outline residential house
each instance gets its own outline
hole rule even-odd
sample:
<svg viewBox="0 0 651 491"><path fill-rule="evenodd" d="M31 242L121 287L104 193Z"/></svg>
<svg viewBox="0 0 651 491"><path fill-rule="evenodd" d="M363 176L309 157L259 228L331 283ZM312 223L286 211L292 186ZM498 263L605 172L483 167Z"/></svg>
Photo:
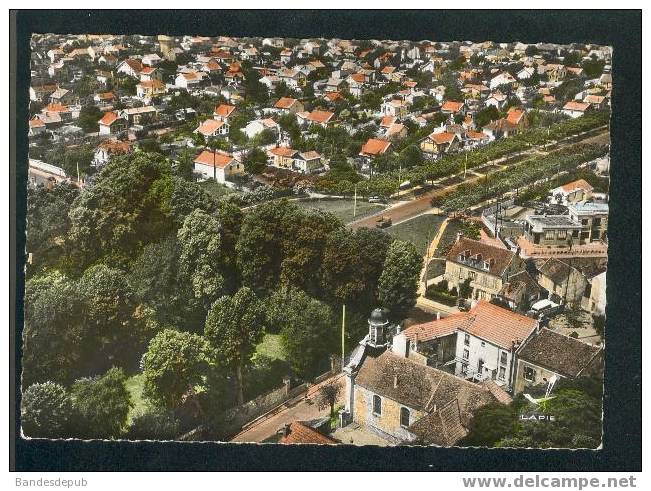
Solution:
<svg viewBox="0 0 651 491"><path fill-rule="evenodd" d="M230 177L244 172L244 165L232 155L228 153L219 151L215 152L204 150L194 159L194 172L198 174L201 179L213 179L224 185Z"/></svg>
<svg viewBox="0 0 651 491"><path fill-rule="evenodd" d="M101 142L95 150L94 157L92 163L93 166L99 168L108 163L113 156L129 154L132 150L132 145L128 142L111 139Z"/></svg>
<svg viewBox="0 0 651 491"><path fill-rule="evenodd" d="M464 102L450 101L446 101L441 107L441 113L446 115L453 116L460 114L461 115L465 115L466 111L466 106Z"/></svg>
<svg viewBox="0 0 651 491"><path fill-rule="evenodd" d="M154 98L162 95L166 93L167 89L165 84L158 80L154 79L155 80L143 81L136 85L136 93L137 97L146 101L150 101Z"/></svg>
<svg viewBox="0 0 651 491"><path fill-rule="evenodd" d="M307 115L306 122L311 125L317 125L325 128L331 125L334 121L334 113L329 111L319 110L315 109Z"/></svg>
<svg viewBox="0 0 651 491"><path fill-rule="evenodd" d="M569 247L571 243L578 244L581 230L581 224L573 220L567 215L530 215L525 217L524 237L529 243L539 245L551 247Z"/></svg>
<svg viewBox="0 0 651 491"><path fill-rule="evenodd" d="M497 297L504 302L506 302L511 309L525 312L529 310L530 306L542 297L543 290L537 282L525 269L508 277Z"/></svg>
<svg viewBox="0 0 651 491"><path fill-rule="evenodd" d="M499 110L502 110L506 104L507 100L507 96L498 91L492 94L487 98L485 102L485 106L488 107L492 106Z"/></svg>
<svg viewBox="0 0 651 491"><path fill-rule="evenodd" d="M596 202L576 202L568 204L569 217L576 222L581 224L580 239L581 244L597 241L605 240L607 236L609 207L608 203Z"/></svg>
<svg viewBox="0 0 651 491"><path fill-rule="evenodd" d="M386 101L381 104L381 111L382 115L387 116L391 116L402 119L406 117L409 111L408 105L405 101L398 99L391 99L393 100Z"/></svg>
<svg viewBox="0 0 651 491"><path fill-rule="evenodd" d="M79 99L74 95L72 91L58 87L54 92L50 94L49 99L50 103L54 104L71 105L75 104Z"/></svg>
<svg viewBox="0 0 651 491"><path fill-rule="evenodd" d="M306 82L306 77L304 73L299 70L287 68L280 70L277 74L281 82L284 82L289 88L294 89L298 89L304 86Z"/></svg>
<svg viewBox="0 0 651 491"><path fill-rule="evenodd" d="M121 117L116 111L110 111L105 113L103 117L98 121L99 127L99 135L114 135L123 131L127 130L127 120Z"/></svg>
<svg viewBox="0 0 651 491"><path fill-rule="evenodd" d="M584 97L583 102L589 104L595 110L601 110L606 109L608 104L608 100L606 96L591 94L589 94Z"/></svg>
<svg viewBox="0 0 651 491"><path fill-rule="evenodd" d="M507 121L518 129L521 130L528 126L528 119L527 114L524 109L516 108L511 108L508 112L506 118Z"/></svg>
<svg viewBox="0 0 651 491"><path fill-rule="evenodd" d="M359 156L363 159L366 166L370 166L370 161L379 156L387 153L391 147L391 142L382 139L370 138L362 147L360 151Z"/></svg>
<svg viewBox="0 0 651 491"><path fill-rule="evenodd" d="M570 203L574 203L591 199L594 189L588 182L583 179L579 179L558 187L550 191L550 196L553 201L559 204L566 205Z"/></svg>
<svg viewBox="0 0 651 491"><path fill-rule="evenodd" d="M255 137L261 133L266 130L271 131L278 137L280 134L280 126L274 120L270 118L264 119L257 119L250 122L241 130L246 134L246 136L250 139Z"/></svg>
<svg viewBox="0 0 651 491"><path fill-rule="evenodd" d="M605 272L607 267L607 258L598 258L586 257L570 258L565 259L549 258L538 267L538 284L547 291L551 300L558 303L567 304L589 310L599 303L597 299L591 297L592 282L593 278Z"/></svg>
<svg viewBox="0 0 651 491"><path fill-rule="evenodd" d="M517 360L513 391L516 395L525 392L536 398L544 396L549 385L561 379L574 379L585 376L603 378L603 347L589 344L546 328L542 328L522 344L517 352Z"/></svg>
<svg viewBox="0 0 651 491"><path fill-rule="evenodd" d="M117 96L112 92L101 92L103 93L98 93L94 95L93 99L96 104L101 107L109 105L115 103L117 100Z"/></svg>
<svg viewBox="0 0 651 491"><path fill-rule="evenodd" d="M28 136L36 136L46 132L46 125L40 117L37 116L29 120L29 129Z"/></svg>
<svg viewBox="0 0 651 491"><path fill-rule="evenodd" d="M144 67L140 60L130 58L125 60L118 64L116 68L116 72L124 74L133 78L139 79L142 71Z"/></svg>
<svg viewBox="0 0 651 491"><path fill-rule="evenodd" d="M149 66L145 66L140 73L140 78L141 82L154 81L154 80L158 81L162 81L162 71L154 67Z"/></svg>
<svg viewBox="0 0 651 491"><path fill-rule="evenodd" d="M276 167L288 169L292 169L294 166L294 159L298 156L299 152L290 148L286 147L276 147L266 151L269 158L268 164Z"/></svg>
<svg viewBox="0 0 651 491"><path fill-rule="evenodd" d="M230 125L223 121L209 119L204 121L203 121L193 133L197 133L202 135L206 138L223 137L227 137L229 133Z"/></svg>
<svg viewBox="0 0 651 491"><path fill-rule="evenodd" d="M426 157L433 159L439 158L444 154L455 150L459 148L461 140L458 134L439 129L438 129L426 137L420 144L420 148Z"/></svg>
<svg viewBox="0 0 651 491"><path fill-rule="evenodd" d="M282 97L274 104L274 108L278 110L279 112L296 114L305 110L302 102L296 99L288 97Z"/></svg>
<svg viewBox="0 0 651 491"><path fill-rule="evenodd" d="M204 78L206 78L206 74L203 72L187 72L178 74L175 80L175 86L178 87L183 88L189 91L195 89L199 87L203 84Z"/></svg>
<svg viewBox="0 0 651 491"><path fill-rule="evenodd" d="M569 101L562 107L562 112L572 118L577 118L584 115L591 108L591 104L586 102L573 101Z"/></svg>
<svg viewBox="0 0 651 491"><path fill-rule="evenodd" d="M120 112L120 116L128 121L129 125L144 125L156 121L158 112L154 106L143 106L142 107L130 108L125 109Z"/></svg>
<svg viewBox="0 0 651 491"><path fill-rule="evenodd" d="M510 73L506 72L501 72L490 79L489 86L491 90L492 90L500 86L507 85L509 86L516 82L516 80Z"/></svg>
<svg viewBox="0 0 651 491"><path fill-rule="evenodd" d="M483 242L463 237L459 237L446 256L446 262L444 278L448 283L448 288L454 288L458 291L463 283L469 282L472 298L490 300L498 296L510 276L523 270L523 264L515 252Z"/></svg>
<svg viewBox="0 0 651 491"><path fill-rule="evenodd" d="M322 158L318 152L314 151L308 151L299 153L294 158L293 164L293 168L298 171L306 174L316 172L323 169Z"/></svg>
<svg viewBox="0 0 651 491"><path fill-rule="evenodd" d="M46 102L51 94L57 90L57 84L48 84L46 85L38 85L30 86L30 100L33 101Z"/></svg>
<svg viewBox="0 0 651 491"><path fill-rule="evenodd" d="M512 135L518 132L520 128L519 126L513 123L506 118L501 118L491 122L482 128L483 132L488 135L491 140L502 138L507 138Z"/></svg>
<svg viewBox="0 0 651 491"><path fill-rule="evenodd" d="M534 333L538 325L537 320L498 306L480 299L469 311L451 314L444 318L408 327L394 339L393 346L405 351L406 356L426 365L434 366L453 371L456 376L477 382L491 381L509 391L514 380L515 356L517 348Z"/></svg>
<svg viewBox="0 0 651 491"><path fill-rule="evenodd" d="M213 119L224 122L228 123L230 119L234 117L237 113L237 110L235 106L226 104L221 104L215 108L213 115Z"/></svg>

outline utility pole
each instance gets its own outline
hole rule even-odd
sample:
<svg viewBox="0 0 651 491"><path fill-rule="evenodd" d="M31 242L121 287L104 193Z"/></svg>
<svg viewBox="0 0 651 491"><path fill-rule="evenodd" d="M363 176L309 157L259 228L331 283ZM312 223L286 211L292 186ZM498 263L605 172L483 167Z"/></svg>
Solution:
<svg viewBox="0 0 651 491"><path fill-rule="evenodd" d="M357 184L355 184L354 187L354 204L353 217L354 219L356 215L356 211L357 193Z"/></svg>
<svg viewBox="0 0 651 491"><path fill-rule="evenodd" d="M80 183L80 174L79 167L79 163L78 160L76 164L77 170L77 181L79 185Z"/></svg>
<svg viewBox="0 0 651 491"><path fill-rule="evenodd" d="M468 156L468 152L465 153L464 170L464 177L463 175L464 180L466 179L467 167Z"/></svg>
<svg viewBox="0 0 651 491"><path fill-rule="evenodd" d="M341 356L342 370L345 366L345 324L346 310L346 306L344 303L342 306L342 317L341 340Z"/></svg>

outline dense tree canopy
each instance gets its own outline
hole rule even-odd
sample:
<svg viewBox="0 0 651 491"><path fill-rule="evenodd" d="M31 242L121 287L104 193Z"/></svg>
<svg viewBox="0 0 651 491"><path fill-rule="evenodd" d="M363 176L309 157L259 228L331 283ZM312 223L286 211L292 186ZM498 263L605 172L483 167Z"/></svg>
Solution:
<svg viewBox="0 0 651 491"><path fill-rule="evenodd" d="M423 259L412 242L395 240L388 249L382 273L378 283L378 298L381 305L389 310L391 317L396 321L402 321L416 302L419 277L423 266Z"/></svg>
<svg viewBox="0 0 651 491"><path fill-rule="evenodd" d="M48 438L65 436L71 411L70 398L65 388L50 381L31 385L23 392L21 404L21 423L24 433L30 437L43 437Z"/></svg>

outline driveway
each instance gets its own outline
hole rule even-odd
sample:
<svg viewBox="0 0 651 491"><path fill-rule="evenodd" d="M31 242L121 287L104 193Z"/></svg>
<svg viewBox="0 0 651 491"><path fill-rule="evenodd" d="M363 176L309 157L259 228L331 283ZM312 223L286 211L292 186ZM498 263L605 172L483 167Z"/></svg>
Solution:
<svg viewBox="0 0 651 491"><path fill-rule="evenodd" d="M338 374L318 384L313 386L308 389L307 398L300 398L293 401L288 401L287 407L283 408L266 418L263 418L231 439L231 442L261 442L276 435L277 431L282 428L287 424L297 421L317 419L329 416L329 408L319 410L316 401L316 396L320 387L333 381L341 384L341 390L339 396L339 402L344 401L344 392L345 384L343 374Z"/></svg>

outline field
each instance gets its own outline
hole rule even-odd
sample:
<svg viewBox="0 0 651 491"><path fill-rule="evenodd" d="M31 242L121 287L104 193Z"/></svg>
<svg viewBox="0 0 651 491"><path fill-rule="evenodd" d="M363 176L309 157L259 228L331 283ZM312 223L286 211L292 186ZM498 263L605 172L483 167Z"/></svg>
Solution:
<svg viewBox="0 0 651 491"><path fill-rule="evenodd" d="M311 200L297 201L295 203L302 207L316 209L324 211L331 212L345 223L349 223L355 220L371 215L380 211L385 208L386 205L370 203L363 199L358 199L356 213L355 217L353 217L354 200L348 199L309 199Z"/></svg>
<svg viewBox="0 0 651 491"><path fill-rule="evenodd" d="M406 221L385 229L389 233L398 239L411 241L422 255L426 254L428 243L433 239L437 232L440 225L444 221L444 216L429 214L425 214Z"/></svg>
<svg viewBox="0 0 651 491"><path fill-rule="evenodd" d="M237 192L230 188L211 179L207 179L207 180L199 182L199 185L214 198L217 199L222 197Z"/></svg>

